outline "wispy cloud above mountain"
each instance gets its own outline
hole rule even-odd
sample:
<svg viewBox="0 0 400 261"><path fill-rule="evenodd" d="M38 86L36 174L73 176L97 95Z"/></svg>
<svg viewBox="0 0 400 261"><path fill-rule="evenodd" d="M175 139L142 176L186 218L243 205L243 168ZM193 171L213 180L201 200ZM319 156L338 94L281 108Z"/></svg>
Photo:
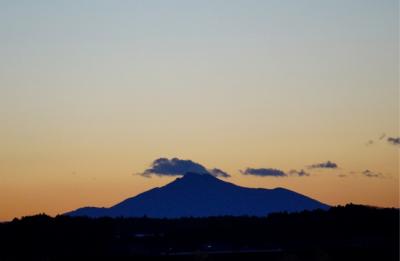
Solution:
<svg viewBox="0 0 400 261"><path fill-rule="evenodd" d="M310 173L307 172L302 169L300 170L293 169L287 172L282 171L282 170L271 168L247 168L244 170L240 170L240 172L244 175L250 175L262 177L285 177L296 176L301 177L310 176Z"/></svg>
<svg viewBox="0 0 400 261"><path fill-rule="evenodd" d="M379 137L379 140L383 140L386 136L386 134L384 133L380 135L382 136Z"/></svg>
<svg viewBox="0 0 400 261"><path fill-rule="evenodd" d="M363 171L361 174L366 177L371 178L382 178L384 177L382 173L376 172L371 171L367 169L368 170Z"/></svg>
<svg viewBox="0 0 400 261"><path fill-rule="evenodd" d="M381 134L377 140L374 140L372 139L366 142L366 146L370 146L378 143L386 141L388 143L395 146L399 146L400 144L400 137L392 137L388 136L384 133L382 134Z"/></svg>
<svg viewBox="0 0 400 261"><path fill-rule="evenodd" d="M325 169L334 169L338 168L338 165L335 163L328 160L328 161L320 163L310 165L310 166L307 167L310 169L316 169L320 168Z"/></svg>
<svg viewBox="0 0 400 261"><path fill-rule="evenodd" d="M288 173L291 175L302 177L305 176L310 176L311 174L307 172L302 169L301 170L297 170L293 169L294 170L290 170Z"/></svg>
<svg viewBox="0 0 400 261"><path fill-rule="evenodd" d="M272 177L286 177L287 175L286 173L280 170L271 168L247 168L244 170L240 170L240 172L244 175L249 175L265 177L269 176Z"/></svg>

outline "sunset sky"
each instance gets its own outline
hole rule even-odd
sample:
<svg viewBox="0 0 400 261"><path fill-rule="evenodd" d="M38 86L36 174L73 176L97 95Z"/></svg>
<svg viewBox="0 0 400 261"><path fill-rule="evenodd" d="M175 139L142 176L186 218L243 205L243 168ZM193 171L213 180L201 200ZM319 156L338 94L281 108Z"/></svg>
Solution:
<svg viewBox="0 0 400 261"><path fill-rule="evenodd" d="M177 178L139 175L160 157L193 160L209 169L218 168L232 175L224 180L243 186L268 188L285 187L331 205L354 203L399 208L399 93L399 8L397 0L273 1L0 1L0 221L43 212L54 215L85 206L109 206L153 187L163 185ZM263 176L246 173L246 169L275 169L287 173L303 170L310 175ZM337 167L326 167L326 162L335 163Z"/></svg>

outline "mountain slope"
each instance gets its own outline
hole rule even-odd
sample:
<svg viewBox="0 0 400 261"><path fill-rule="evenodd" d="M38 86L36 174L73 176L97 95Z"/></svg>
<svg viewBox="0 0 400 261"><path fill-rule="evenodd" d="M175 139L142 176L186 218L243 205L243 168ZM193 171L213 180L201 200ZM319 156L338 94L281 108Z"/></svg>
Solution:
<svg viewBox="0 0 400 261"><path fill-rule="evenodd" d="M320 209L327 209L329 206L305 196L289 190L281 188L271 189L258 189L241 187L218 179L208 174L189 173L184 176L160 188L155 188L123 201L109 208L95 208L91 207L81 208L65 214L72 216L81 216L98 217L105 216L116 217L120 216L127 217L143 216L172 218L189 216L198 217L230 215L237 216L245 215L260 216L264 216L272 212L286 211L291 212L305 210Z"/></svg>

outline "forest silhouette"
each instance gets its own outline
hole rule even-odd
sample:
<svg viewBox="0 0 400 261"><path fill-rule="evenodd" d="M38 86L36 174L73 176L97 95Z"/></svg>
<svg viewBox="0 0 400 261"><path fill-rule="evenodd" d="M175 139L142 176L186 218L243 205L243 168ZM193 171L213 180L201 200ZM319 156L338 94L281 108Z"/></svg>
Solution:
<svg viewBox="0 0 400 261"><path fill-rule="evenodd" d="M0 260L73 260L77 259L120 260L229 260L236 257L245 260L399 260L399 210L392 208L379 208L350 204L345 206L333 207L328 210L317 210L292 213L272 213L265 217L254 217L248 216L236 217L226 216L202 218L158 219L145 217L137 218L96 218L60 216L52 217L42 214L15 219L13 221L0 223Z"/></svg>

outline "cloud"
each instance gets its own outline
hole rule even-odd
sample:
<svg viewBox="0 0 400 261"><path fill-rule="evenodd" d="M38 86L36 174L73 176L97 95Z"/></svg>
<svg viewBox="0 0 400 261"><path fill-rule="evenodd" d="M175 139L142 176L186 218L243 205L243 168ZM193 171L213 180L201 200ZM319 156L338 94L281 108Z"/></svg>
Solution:
<svg viewBox="0 0 400 261"><path fill-rule="evenodd" d="M183 160L176 158L169 159L165 158L160 158L153 161L150 168L146 169L142 174L144 176L156 175L161 176L179 176L183 175L188 172L201 173L208 173L207 169L203 166L190 160Z"/></svg>
<svg viewBox="0 0 400 261"><path fill-rule="evenodd" d="M336 163L329 161L326 162L314 164L309 166L308 168L312 169L321 168L335 169L339 167L338 166Z"/></svg>
<svg viewBox="0 0 400 261"><path fill-rule="evenodd" d="M378 142L382 141L386 136L386 135L387 134L383 133L377 138L376 142L374 139L372 139L368 141L367 141L365 145L367 146L371 146Z"/></svg>
<svg viewBox="0 0 400 261"><path fill-rule="evenodd" d="M310 176L310 173L307 172L302 169L300 170L293 169L286 173L283 171L278 169L268 168L247 168L244 171L242 170L239 171L244 175L250 175L264 177L283 177L296 176L301 177Z"/></svg>
<svg viewBox="0 0 400 261"><path fill-rule="evenodd" d="M287 177L287 174L282 171L277 169L267 168L246 168L244 171L240 170L240 172L244 175L250 175L266 177L268 176L273 177Z"/></svg>
<svg viewBox="0 0 400 261"><path fill-rule="evenodd" d="M387 142L388 142L393 145L398 145L396 146L400 145L400 137L389 137L387 138Z"/></svg>
<svg viewBox="0 0 400 261"><path fill-rule="evenodd" d="M160 158L153 161L150 167L143 172L139 174L143 176L148 177L153 175L160 176L182 176L189 172L194 173L205 174L209 174L218 177L228 178L231 175L221 170L216 168L208 170L202 165L198 163L194 162L190 160L183 160L176 158L169 159L167 158Z"/></svg>
<svg viewBox="0 0 400 261"><path fill-rule="evenodd" d="M231 175L225 172L220 169L216 168L209 170L209 173L214 176L217 177L227 178L231 177Z"/></svg>
<svg viewBox="0 0 400 261"><path fill-rule="evenodd" d="M366 142L366 146L370 146L374 144L374 141L372 140L368 140L370 141Z"/></svg>
<svg viewBox="0 0 400 261"><path fill-rule="evenodd" d="M306 176L310 176L310 173L307 172L302 169L301 170L297 170L293 169L294 170L290 170L289 173L291 175L296 175L300 177Z"/></svg>
<svg viewBox="0 0 400 261"><path fill-rule="evenodd" d="M363 175L366 177L375 178L381 178L384 176L380 173L371 171L367 169L368 170L363 171L362 174Z"/></svg>

